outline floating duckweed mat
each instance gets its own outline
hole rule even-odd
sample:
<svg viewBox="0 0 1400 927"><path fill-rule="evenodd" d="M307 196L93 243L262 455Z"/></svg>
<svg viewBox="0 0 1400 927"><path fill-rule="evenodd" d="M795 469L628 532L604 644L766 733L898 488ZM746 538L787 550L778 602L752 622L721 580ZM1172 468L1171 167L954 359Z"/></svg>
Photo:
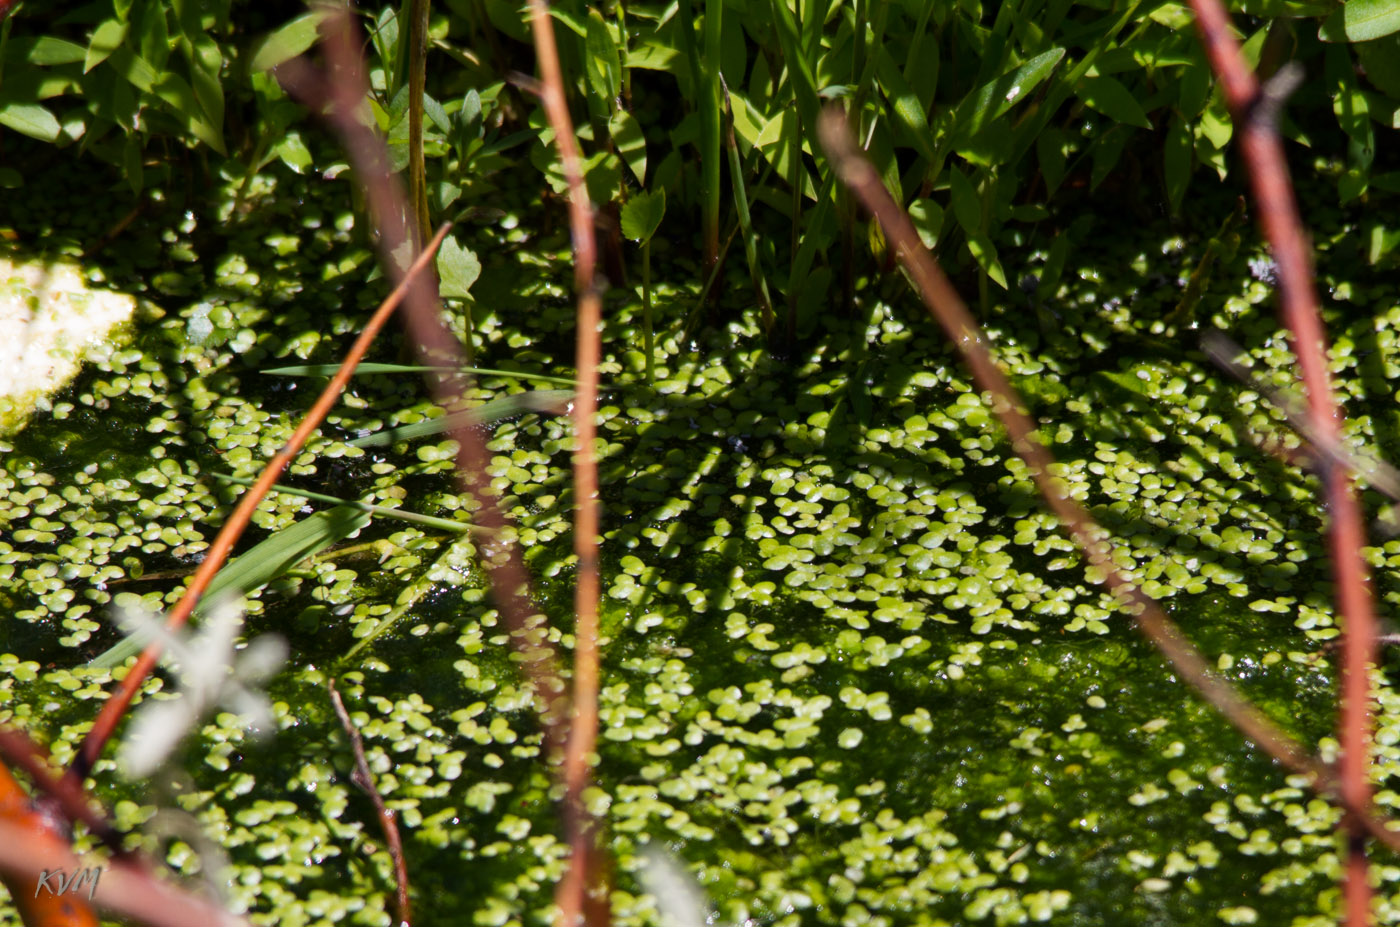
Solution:
<svg viewBox="0 0 1400 927"><path fill-rule="evenodd" d="M604 531L602 740L590 806L604 818L615 860L614 921L624 927L662 923L638 876L647 849L670 853L696 878L722 922L759 925L1335 923L1338 813L1247 746L1180 683L1099 588L1049 517L967 378L897 277L863 285L856 319L832 315L822 346L789 362L768 355L750 312L685 349L664 337L654 385L641 379L640 305L609 302L600 438ZM211 878L258 924L389 924L394 874L368 800L348 783L352 759L323 688L336 675L387 803L401 815L418 919L492 927L544 924L566 856L532 705L474 556L494 541L376 518L357 535L287 572L250 596L247 634L285 633L293 662L270 686L279 730L260 744L227 713L202 726L166 783L126 782L109 760L96 767L97 790L136 840L194 878ZM0 718L47 740L59 760L69 760L112 677L86 663L118 640L104 614L113 604L170 605L238 492L213 473L250 477L291 432L309 391L267 368L333 360L378 294L363 283L371 258L334 186L271 174L250 185L251 216L190 215L175 249L111 257L110 279L161 306L166 315L79 378L0 458L0 594L9 652L0 657ZM1014 292L992 306L987 331L1061 461L1058 475L1116 536L1118 558L1260 708L1326 755L1335 750L1331 598L1313 478L1255 448L1254 435L1280 435L1282 418L1256 392L1217 373L1196 349L1197 332L1217 327L1244 344L1255 375L1275 389L1294 389L1293 364L1271 315L1267 262L1247 248L1208 279L1196 319L1164 325L1206 243L1151 224L1103 234L1040 313ZM285 479L291 485L467 523L475 506L451 488L452 444L436 435L364 449L349 442L436 416L411 378L362 376ZM567 243L533 239L514 213L467 234L484 265L474 309L478 362L496 368L568 377ZM1353 444L1395 454L1400 426L1388 381L1400 367L1400 297L1377 271L1358 262L1347 217L1316 211L1319 241ZM571 645L569 420L530 411L490 425L491 476L516 524L551 638ZM1400 700L1379 668L1378 804L1400 806ZM324 506L278 493L264 503L242 551ZM1378 923L1400 923L1400 867L1377 851ZM675 264L656 298L660 318L679 319L699 285ZM1400 540L1368 549L1383 600L1397 601ZM484 375L475 402L529 390L527 377ZM1046 256L1033 243L1007 241L1001 253L1032 275ZM1215 229L1233 202L1202 197L1191 227ZM227 858L225 864L171 814L182 810ZM375 349L381 362L399 360L392 338Z"/></svg>

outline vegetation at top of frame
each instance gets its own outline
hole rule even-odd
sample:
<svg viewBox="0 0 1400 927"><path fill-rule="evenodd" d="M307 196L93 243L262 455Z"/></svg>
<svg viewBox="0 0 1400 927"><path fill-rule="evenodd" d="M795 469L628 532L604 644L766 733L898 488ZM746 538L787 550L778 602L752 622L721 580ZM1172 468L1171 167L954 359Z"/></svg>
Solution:
<svg viewBox="0 0 1400 927"><path fill-rule="evenodd" d="M821 105L841 100L883 177L944 261L977 273L982 286L1013 287L996 239L1010 226L1054 245L1034 285L1039 299L1054 298L1066 255L1083 233L1058 221L1051 206L1060 190L1109 186L1148 211L1178 212L1191 185L1229 174L1230 121L1194 34L1189 8L1180 3L936 2L682 0L669 4L553 4L552 11L584 150L588 191L604 209L606 271L616 285L626 278L618 212L641 192L665 192L660 236L690 251L689 230L701 229L694 285L702 284L735 225L724 206L732 189L739 213L753 212L741 230L759 299L772 289L786 333L816 332L833 288L847 295L868 254L888 268L890 259L876 229L860 232L821 152L808 138ZM23 4L3 23L0 125L120 165L133 189L170 173L188 147L232 155L251 174L270 159L332 177L343 175L344 163L314 163L304 112L279 90L272 68L313 45L322 14L314 10L278 24L266 10L223 0L119 0L63 10ZM526 15L518 3L440 3L429 20L423 140L429 222L501 208L498 171L526 154L556 195L565 184L540 107L507 76L533 68ZM1388 0L1254 0L1237 15L1247 60L1267 77L1292 60L1309 73L1284 125L1289 138L1341 160L1337 197L1342 203L1400 184L1394 167L1372 170L1378 143L1400 120L1400 16ZM363 10L372 70L372 110L400 170L411 162L409 76L412 40L407 3ZM479 264L454 240L441 262L448 297L466 297ZM17 186L26 178L13 167L0 169L0 182ZM731 125L739 157L728 160L723 139ZM1397 236L1387 232L1378 247L1393 250Z"/></svg>

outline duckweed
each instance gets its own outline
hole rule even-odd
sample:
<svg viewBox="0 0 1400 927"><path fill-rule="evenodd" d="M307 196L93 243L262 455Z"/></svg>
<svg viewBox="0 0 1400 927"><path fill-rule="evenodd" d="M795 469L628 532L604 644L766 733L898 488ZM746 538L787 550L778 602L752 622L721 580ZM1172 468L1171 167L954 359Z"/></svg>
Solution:
<svg viewBox="0 0 1400 927"><path fill-rule="evenodd" d="M786 367L764 353L748 316L694 351L671 342L652 388L623 355L640 313L627 296L610 303L601 430L604 670L596 785L587 796L618 859L613 918L621 926L658 923L656 907L632 876L644 848L665 842L696 876L723 921L759 924L1331 922L1337 812L1258 756L1195 700L1142 641L1040 505L983 401L916 313L864 292L878 324L868 422L851 412L851 350L840 336ZM498 543L376 521L343 547L325 551L249 597L249 635L272 627L292 635L296 665L272 683L279 730L270 746L255 745L231 716L218 716L190 742L178 803L229 856L232 900L260 923L387 925L394 870L368 802L349 782L350 750L323 693L335 674L382 794L403 824L416 902L425 919L519 925L544 923L567 856L534 705L474 557ZM283 193L324 218L249 237L139 283L113 269L108 280L148 289L165 314L89 369L0 455L0 601L14 617L0 665L0 720L34 730L60 759L72 755L111 676L83 665L114 641L100 617L116 601L168 607L239 493L211 477L218 470L249 477L289 437L310 390L260 373L276 357L334 361L374 299L351 213L302 179L265 175L249 187L254 208L277 211ZM1217 665L1303 740L1332 752L1332 667L1320 644L1336 634L1311 478L1254 448L1282 422L1255 389L1227 382L1186 345L1161 341L1161 320L1108 292L1149 292L1148 273L1187 274L1203 243L1122 242L1080 259L1057 298L1063 332L1040 332L1013 306L992 305L987 328L1061 458L1053 476L1111 532L1114 562L1166 606ZM361 377L289 476L302 486L467 521L479 508L449 483L456 442L433 438L362 450L349 439L440 415L407 380ZM525 552L543 624L524 636L572 642L569 420L531 414L490 426L488 476ZM554 373L569 356L565 264L526 250L518 220L473 230L484 264L473 345L483 363ZM1347 441L1386 448L1394 423L1387 378L1400 368L1400 308L1367 315L1333 306L1339 370L1352 390ZM1266 385L1294 390L1294 363L1240 254L1230 289L1210 294ZM99 764L98 788L124 826L186 874L215 868L196 840L157 837L157 800ZM1378 670L1377 804L1400 810L1400 700ZM277 496L260 506L251 544L311 512L304 499ZM1399 602L1400 541L1368 549L1380 595ZM1376 856L1379 922L1399 923L1400 867ZM528 388L509 376L482 378L473 400ZM303 290L298 252L314 242L321 280Z"/></svg>

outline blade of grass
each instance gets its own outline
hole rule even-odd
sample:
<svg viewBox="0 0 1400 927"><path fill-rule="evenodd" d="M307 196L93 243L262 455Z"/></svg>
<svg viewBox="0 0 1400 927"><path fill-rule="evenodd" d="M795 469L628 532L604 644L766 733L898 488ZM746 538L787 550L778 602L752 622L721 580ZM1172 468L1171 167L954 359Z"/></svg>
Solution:
<svg viewBox="0 0 1400 927"><path fill-rule="evenodd" d="M455 367L448 365L411 365L365 362L356 367L355 375L410 373L420 374L457 372L483 376L496 375L558 384L571 387L576 385L577 380L515 370L475 367ZM296 365L265 369L263 374L286 376L323 376L332 375L339 369L339 365L329 364Z"/></svg>
<svg viewBox="0 0 1400 927"><path fill-rule="evenodd" d="M350 505L341 505L327 511L315 513L278 532L229 562L207 585L201 596L201 602L215 602L225 597L241 598L280 576L302 561L351 535L370 523L370 513ZM149 641L133 634L88 662L93 668L110 668L118 666L147 646ZM196 605L195 613L202 614L202 610Z"/></svg>
<svg viewBox="0 0 1400 927"><path fill-rule="evenodd" d="M730 171L732 189L744 244L746 257L754 287L760 303L764 333L771 338L773 326L773 310L767 282L759 262L756 236L753 230L743 175L743 170L734 134L732 108L727 85L721 76L720 82L723 93L725 114L724 136Z"/></svg>
<svg viewBox="0 0 1400 927"><path fill-rule="evenodd" d="M442 417L400 426L352 440L349 445L361 448L387 446L396 442L466 428L478 427L528 412L537 412L549 414L564 414L571 407L575 394L573 390L535 390L498 398L461 412L451 413Z"/></svg>
<svg viewBox="0 0 1400 927"><path fill-rule="evenodd" d="M460 534L486 530L467 523L379 505L334 496L274 483L270 491L351 508L375 516L383 517ZM217 472L209 475L221 481L252 487L255 481ZM233 567L232 562L226 571Z"/></svg>

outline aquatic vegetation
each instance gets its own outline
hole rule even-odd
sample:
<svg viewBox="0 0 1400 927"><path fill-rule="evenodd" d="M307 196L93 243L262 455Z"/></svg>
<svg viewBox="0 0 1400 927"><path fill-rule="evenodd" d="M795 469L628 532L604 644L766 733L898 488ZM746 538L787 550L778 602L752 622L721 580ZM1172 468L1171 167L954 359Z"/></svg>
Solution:
<svg viewBox="0 0 1400 927"><path fill-rule="evenodd" d="M867 347L837 338L786 369L761 349L756 312L692 351L658 337L654 390L624 346L639 343L644 308L627 293L610 303L599 448L605 517L600 765L587 802L606 822L619 865L614 914L620 924L655 923L656 902L633 876L649 846L670 845L728 923L1092 922L1112 907L1144 923L1332 916L1336 812L1258 758L1174 680L1132 632L1036 503L984 406L911 306L872 287ZM291 637L293 666L271 683L275 738L264 748L229 714L199 728L185 787L174 799L230 857L233 901L266 922L387 924L393 870L360 795L347 784L348 750L321 687L335 673L386 801L401 815L419 909L483 924L539 923L565 861L533 709L475 560L491 539L373 516L349 546L324 550L251 594L250 634L276 628ZM203 298L155 293L166 317L144 325L134 345L95 363L43 417L5 445L0 587L14 629L0 667L4 717L46 736L59 760L69 758L111 673L82 665L116 640L100 614L115 603L167 604L238 490L213 474L248 475L287 438L302 389L265 371L283 357L330 361L363 303L350 276L331 272L316 291L293 288L288 254L254 249L211 259ZM1152 274L1188 275L1203 245L1151 229L1075 256L1059 295L1060 331L1044 336L1018 306L994 304L987 326L1063 461L1058 476L1120 539L1117 558L1270 715L1326 751L1332 699L1326 641L1335 636L1308 476L1253 447L1282 420L1256 393L1227 381L1186 344L1153 329L1171 301L1147 283ZM453 447L432 434L356 448L354 440L436 416L403 378L359 377L319 442L295 461L290 484L463 523L476 506L447 487ZM490 424L491 471L537 581L542 624L528 631L570 647L569 423L529 408ZM503 220L469 230L487 261L475 291L480 400L531 388L503 368L560 371L561 284L540 273L539 251ZM1336 304L1354 442L1389 446L1388 388L1400 309ZM1259 378L1287 390L1293 374L1244 251L1208 283L1201 309L1243 341ZM99 790L144 845L191 875L210 865L192 843L140 829L160 804L98 763ZM326 267L360 267L352 226L301 225ZM257 540L306 519L314 504L276 494L259 509ZM297 180L275 175L249 188L252 208L275 208L273 181L308 199L307 215L338 215ZM868 421L852 407L852 357L878 349L880 365L864 368ZM1385 711L1377 749L1387 775L1396 711ZM1400 562L1400 542L1383 541L1369 552L1377 566ZM1392 868L1377 864L1383 895L1394 896ZM1400 587L1381 571L1378 591L1395 601ZM1367 267L1339 262L1350 281L1366 281Z"/></svg>

